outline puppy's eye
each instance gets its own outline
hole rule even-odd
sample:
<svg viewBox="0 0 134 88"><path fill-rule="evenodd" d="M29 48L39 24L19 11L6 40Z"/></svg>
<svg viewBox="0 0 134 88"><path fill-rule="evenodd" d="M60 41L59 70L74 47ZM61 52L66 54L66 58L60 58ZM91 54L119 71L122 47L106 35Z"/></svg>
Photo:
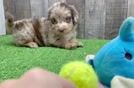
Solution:
<svg viewBox="0 0 134 88"><path fill-rule="evenodd" d="M57 24L57 20L54 18L52 18L51 21L52 24Z"/></svg>
<svg viewBox="0 0 134 88"><path fill-rule="evenodd" d="M66 22L69 23L71 22L72 17L70 16L71 17L66 17Z"/></svg>

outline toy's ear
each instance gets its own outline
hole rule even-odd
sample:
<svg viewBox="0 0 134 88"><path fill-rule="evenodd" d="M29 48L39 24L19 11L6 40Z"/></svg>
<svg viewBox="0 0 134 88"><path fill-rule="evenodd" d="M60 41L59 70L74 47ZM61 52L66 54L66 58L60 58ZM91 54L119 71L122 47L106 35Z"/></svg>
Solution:
<svg viewBox="0 0 134 88"><path fill-rule="evenodd" d="M126 41L134 41L134 17L128 17L123 23L120 28L120 33L119 31L120 38Z"/></svg>

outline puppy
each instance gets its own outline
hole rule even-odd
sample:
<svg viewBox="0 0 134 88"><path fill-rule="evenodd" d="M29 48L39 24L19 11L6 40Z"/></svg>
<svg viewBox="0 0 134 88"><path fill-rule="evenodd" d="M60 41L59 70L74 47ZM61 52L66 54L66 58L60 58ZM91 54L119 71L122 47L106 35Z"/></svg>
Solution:
<svg viewBox="0 0 134 88"><path fill-rule="evenodd" d="M77 33L76 32L77 27L79 18L77 10L71 5L69 5L65 2L57 2L49 8L48 14L48 18L47 19L43 17L39 19L24 19L14 22L14 27L13 34L15 41L16 44L18 45L27 46L33 48L35 48L39 46L54 46L58 47L65 48L69 49L83 46L76 38Z"/></svg>

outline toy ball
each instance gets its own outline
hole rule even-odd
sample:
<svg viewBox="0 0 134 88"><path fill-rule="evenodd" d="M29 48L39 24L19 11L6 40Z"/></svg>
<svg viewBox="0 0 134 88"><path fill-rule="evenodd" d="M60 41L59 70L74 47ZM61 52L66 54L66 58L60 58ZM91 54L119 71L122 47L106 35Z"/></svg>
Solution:
<svg viewBox="0 0 134 88"><path fill-rule="evenodd" d="M93 61L94 68L99 78L102 83L108 86L110 86L111 81L113 77L118 75L121 76L134 79L134 18L132 17L128 17L123 23L120 28L118 36L109 42L105 45L100 50L96 55Z"/></svg>
<svg viewBox="0 0 134 88"><path fill-rule="evenodd" d="M91 65L87 64L83 62L75 61L76 62L71 62L67 64L64 65L61 70L59 74L60 76L64 78L73 82L76 86L76 88L98 88L99 83L96 75Z"/></svg>

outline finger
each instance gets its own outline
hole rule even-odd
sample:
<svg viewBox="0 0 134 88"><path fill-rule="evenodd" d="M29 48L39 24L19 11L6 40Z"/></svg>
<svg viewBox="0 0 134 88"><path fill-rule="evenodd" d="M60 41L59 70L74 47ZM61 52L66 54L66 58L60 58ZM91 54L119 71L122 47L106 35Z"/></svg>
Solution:
<svg viewBox="0 0 134 88"><path fill-rule="evenodd" d="M12 87L16 84L17 80L6 80L8 81L4 81L4 82L0 84L0 88L14 88Z"/></svg>
<svg viewBox="0 0 134 88"><path fill-rule="evenodd" d="M45 88L43 87L52 88L75 88L73 84L70 82L66 80L51 72L49 72L45 70L38 68L34 68L36 69L33 69L24 74L21 78L21 83L22 81L25 85L25 83L33 84L33 83L37 85L40 85L40 88ZM38 86L37 88L39 88ZM35 85L34 86L35 88Z"/></svg>

